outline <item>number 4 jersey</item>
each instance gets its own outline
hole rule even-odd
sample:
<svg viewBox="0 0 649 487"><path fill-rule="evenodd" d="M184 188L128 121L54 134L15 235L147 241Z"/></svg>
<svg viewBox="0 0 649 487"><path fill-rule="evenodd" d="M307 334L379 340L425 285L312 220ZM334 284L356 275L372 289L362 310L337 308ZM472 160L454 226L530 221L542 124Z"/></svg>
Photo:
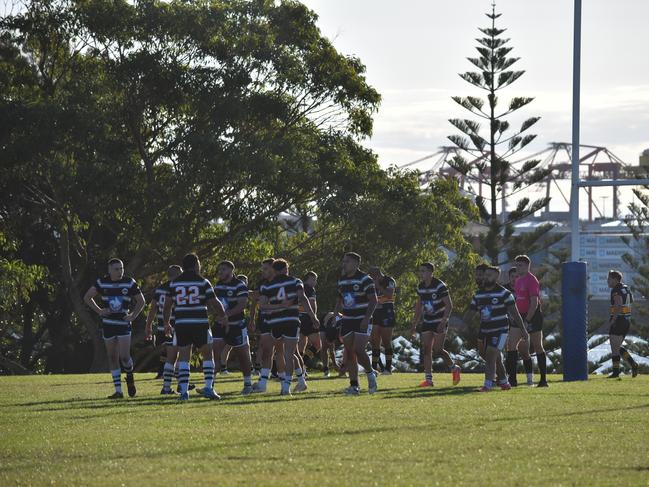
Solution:
<svg viewBox="0 0 649 487"><path fill-rule="evenodd" d="M200 325L209 326L207 307L206 303L210 299L215 299L215 293L210 281L193 271L185 271L175 279L169 282L167 290L168 296L173 299L175 315L175 324L176 328L185 325Z"/></svg>

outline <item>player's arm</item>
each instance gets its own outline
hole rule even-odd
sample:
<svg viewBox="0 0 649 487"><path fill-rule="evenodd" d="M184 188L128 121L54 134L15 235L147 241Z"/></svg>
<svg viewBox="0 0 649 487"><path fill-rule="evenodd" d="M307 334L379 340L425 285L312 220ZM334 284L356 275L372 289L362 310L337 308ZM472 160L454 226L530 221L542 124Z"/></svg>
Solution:
<svg viewBox="0 0 649 487"><path fill-rule="evenodd" d="M452 298L451 300L450 294L447 294L441 298L441 299L444 304L444 312L440 323L438 326L438 332L442 332L446 326L450 317L453 307Z"/></svg>
<svg viewBox="0 0 649 487"><path fill-rule="evenodd" d="M337 298L335 306L333 313L334 313L334 318L341 315L341 314L343 307L342 301L342 297L339 295Z"/></svg>
<svg viewBox="0 0 649 487"><path fill-rule="evenodd" d="M394 298L395 292L395 285L394 285L391 280L388 286L383 289L383 295L386 299L391 300Z"/></svg>
<svg viewBox="0 0 649 487"><path fill-rule="evenodd" d="M533 318L537 308L539 304L539 296L530 296L529 301L529 308L525 318L527 322L531 322Z"/></svg>
<svg viewBox="0 0 649 487"><path fill-rule="evenodd" d="M134 321L144 308L146 304L146 302L142 293L138 291L138 293L134 295L135 305L133 311L126 315L124 318L125 321L130 322Z"/></svg>
<svg viewBox="0 0 649 487"><path fill-rule="evenodd" d="M378 300L375 291L372 285L371 293L368 294L368 306L365 314L361 323L361 329L367 329L368 326L373 313L376 308Z"/></svg>
<svg viewBox="0 0 649 487"><path fill-rule="evenodd" d="M254 325L258 309L259 293L256 289L249 295L250 299L250 321L254 330Z"/></svg>
<svg viewBox="0 0 649 487"><path fill-rule="evenodd" d="M304 290L301 286L297 290L299 304L303 306L304 309L307 313L311 319L315 328L319 328L319 321L316 316L314 309L312 307L311 300L306 297Z"/></svg>
<svg viewBox="0 0 649 487"><path fill-rule="evenodd" d="M157 303L154 298L151 302L151 306L147 315L145 327L145 339L150 340L152 336L152 325L154 320L156 316L157 308Z"/></svg>
<svg viewBox="0 0 649 487"><path fill-rule="evenodd" d="M521 329L524 341L529 339L529 335L522 318L515 304L513 304L507 304L507 311L510 317L513 321L516 326Z"/></svg>
<svg viewBox="0 0 649 487"><path fill-rule="evenodd" d="M417 325L421 322L423 313L423 306L420 295L418 296L415 305L414 316L411 327L411 336L415 336L416 330Z"/></svg>
<svg viewBox="0 0 649 487"><path fill-rule="evenodd" d="M169 337L172 336L173 330L170 323L173 301L170 294L167 294L164 304L163 313L163 318L165 335Z"/></svg>
<svg viewBox="0 0 649 487"><path fill-rule="evenodd" d="M110 314L110 310L106 308L102 308L98 306L94 299L99 293L95 286L91 286L87 291L84 296L84 301L87 305L91 309L100 316L105 316Z"/></svg>
<svg viewBox="0 0 649 487"><path fill-rule="evenodd" d="M242 296L237 298L237 302L236 306L226 311L227 316L233 316L244 312L248 300L247 296Z"/></svg>

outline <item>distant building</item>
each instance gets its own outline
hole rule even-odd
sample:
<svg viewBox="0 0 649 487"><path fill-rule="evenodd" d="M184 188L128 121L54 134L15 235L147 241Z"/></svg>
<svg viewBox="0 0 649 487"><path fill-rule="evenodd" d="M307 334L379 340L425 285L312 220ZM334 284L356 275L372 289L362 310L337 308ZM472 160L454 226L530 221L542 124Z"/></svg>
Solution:
<svg viewBox="0 0 649 487"><path fill-rule="evenodd" d="M641 154L639 160L639 165L642 167L649 167L649 149L645 149Z"/></svg>

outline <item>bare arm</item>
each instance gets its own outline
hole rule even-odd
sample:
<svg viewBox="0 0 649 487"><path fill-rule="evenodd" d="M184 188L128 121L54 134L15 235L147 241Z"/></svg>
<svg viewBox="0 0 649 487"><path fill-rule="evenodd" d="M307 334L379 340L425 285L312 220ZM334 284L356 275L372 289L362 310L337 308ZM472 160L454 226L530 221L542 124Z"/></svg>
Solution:
<svg viewBox="0 0 649 487"><path fill-rule="evenodd" d="M339 296L336 301L336 304L334 310L334 319L341 314L342 308L342 298Z"/></svg>
<svg viewBox="0 0 649 487"><path fill-rule="evenodd" d="M170 323L172 307L173 305L173 300L171 296L167 295L164 305L163 312L163 319L165 330L165 336L172 336L172 328Z"/></svg>
<svg viewBox="0 0 649 487"><path fill-rule="evenodd" d="M508 313L510 317L514 322L517 327L521 329L523 335L523 339L527 340L530 337L525 326L522 318L515 304L510 304L507 308Z"/></svg>
<svg viewBox="0 0 649 487"><path fill-rule="evenodd" d="M526 317L526 321L529 322L531 321L535 313L539 303L539 297L537 296L531 296L530 299L530 303L528 311Z"/></svg>
<svg viewBox="0 0 649 487"><path fill-rule="evenodd" d="M157 304L155 300L152 299L150 309L147 316L146 320L145 329L145 335L146 339L150 339L152 335L152 325L156 315L157 309Z"/></svg>
<svg viewBox="0 0 649 487"><path fill-rule="evenodd" d="M423 310L423 306L420 297L418 296L416 301L415 306L414 316L411 328L411 335L414 336L416 332L416 328L422 319Z"/></svg>
<svg viewBox="0 0 649 487"><path fill-rule="evenodd" d="M363 320L368 323L371 318L374 311L376 307L378 302L376 294L371 294L368 298L368 307L365 314Z"/></svg>
<svg viewBox="0 0 649 487"><path fill-rule="evenodd" d="M617 294L613 296L613 303L610 321L612 323L616 320L618 316L621 312L621 309L623 305L622 301L622 297L618 294Z"/></svg>
<svg viewBox="0 0 649 487"><path fill-rule="evenodd" d="M99 294L95 286L91 286L88 290L84 296L84 301L94 312L100 316L104 316L109 314L109 310L99 307L93 299Z"/></svg>
<svg viewBox="0 0 649 487"><path fill-rule="evenodd" d="M303 289L298 289L298 298L299 302L304 308L307 313L310 317L313 323L315 328L319 328L319 321L316 316L314 310L311 305L311 300L308 298L306 296Z"/></svg>

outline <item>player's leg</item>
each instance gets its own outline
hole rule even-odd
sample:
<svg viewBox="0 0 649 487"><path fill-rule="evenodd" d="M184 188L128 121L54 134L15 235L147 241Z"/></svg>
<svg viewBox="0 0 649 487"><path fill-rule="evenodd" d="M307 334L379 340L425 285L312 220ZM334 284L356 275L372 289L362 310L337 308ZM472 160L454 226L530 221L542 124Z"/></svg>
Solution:
<svg viewBox="0 0 649 487"><path fill-rule="evenodd" d="M313 366L315 358L319 355L322 347L322 342L321 337L319 332L315 330L307 336L306 347L302 348L302 355L306 365L308 362L310 366Z"/></svg>
<svg viewBox="0 0 649 487"><path fill-rule="evenodd" d="M259 381L253 385L254 392L265 392L270 375L273 357L274 339L270 331L260 330L261 332L259 342L259 347L261 358L261 372Z"/></svg>
<svg viewBox="0 0 649 487"><path fill-rule="evenodd" d="M528 386L532 386L534 382L533 381L533 363L532 358L530 354L530 341L521 339L518 343L517 347L518 351L518 355L522 358Z"/></svg>
<svg viewBox="0 0 649 487"><path fill-rule="evenodd" d="M330 345L325 332L321 330L320 335L322 346L320 350L320 358L322 363L323 373L324 377L330 377L329 366L329 356L328 349Z"/></svg>
<svg viewBox="0 0 649 487"><path fill-rule="evenodd" d="M392 371L393 353L392 341L393 327L391 326L385 326L379 327L380 339L383 346L385 358L385 367L382 373L385 375L391 375Z"/></svg>
<svg viewBox="0 0 649 487"><path fill-rule="evenodd" d="M190 366L189 364L192 352L192 344L190 339L188 340L185 336L186 332L179 327L176 331L178 339L177 341L178 345L178 358L177 362L178 368L178 386L181 400L188 400L188 390L190 375Z"/></svg>
<svg viewBox="0 0 649 487"><path fill-rule="evenodd" d="M218 356L219 362L218 370L221 375L229 375L228 366L228 362L229 358L232 348L233 347L226 342L219 356L215 355L215 361Z"/></svg>
<svg viewBox="0 0 649 487"><path fill-rule="evenodd" d="M379 370L379 365L381 348L381 326L376 325L376 321L372 328L370 339L372 358L371 362L372 370ZM375 311L375 317L379 312L380 310ZM373 320L375 319L373 316Z"/></svg>
<svg viewBox="0 0 649 487"><path fill-rule="evenodd" d="M517 371L519 354L518 347L522 337L522 332L517 326L511 326L509 332L506 349L506 360L505 367L510 383L513 387L517 387Z"/></svg>
<svg viewBox="0 0 649 487"><path fill-rule="evenodd" d="M496 347L491 343L487 343L485 350L485 379L484 384L480 391L485 392L490 391L495 383L496 377L496 367L497 355L500 353Z"/></svg>
<svg viewBox="0 0 649 487"><path fill-rule="evenodd" d="M227 345L226 342L224 333L217 332L212 339L212 358L211 356L212 364L212 386L216 372L217 367L216 365L216 361L219 361L221 356ZM203 365L205 373L205 368L206 364L204 363Z"/></svg>
<svg viewBox="0 0 649 487"><path fill-rule="evenodd" d="M133 360L130 353L131 343L131 333L127 335L122 335L117 337L118 351L120 364L126 375L127 390L129 397L134 397L137 391L136 389L133 372L134 366Z"/></svg>
<svg viewBox="0 0 649 487"><path fill-rule="evenodd" d="M298 341L298 337L289 333L282 337L285 367L284 372L284 379L282 383L281 392L282 395L290 395L290 388L294 371L294 362Z"/></svg>
<svg viewBox="0 0 649 487"><path fill-rule="evenodd" d="M242 391L242 395L248 395L253 392L251 376L252 372L252 365L249 340L247 330L245 326L244 327L232 328L228 334L227 345L229 345L236 355L243 377L244 386Z"/></svg>
<svg viewBox="0 0 649 487"><path fill-rule="evenodd" d="M422 331L420 335L423 353L423 359L425 379L420 383L420 387L433 387L432 362L432 354L434 334L430 329L425 331Z"/></svg>
<svg viewBox="0 0 649 487"><path fill-rule="evenodd" d="M539 370L540 378L539 383L536 385L539 387L547 387L547 371L546 354L543 345L543 331L535 331L530 334L530 342L536 353L537 362Z"/></svg>
<svg viewBox="0 0 649 487"><path fill-rule="evenodd" d="M214 385L215 365L214 358L220 356L213 352L218 349L219 353L223 348L223 343L217 347L214 343L218 341L223 342L223 339L214 340L210 343L209 341L201 346L199 350L202 356L203 362L204 387L202 391L203 396L209 399L221 399L214 390Z"/></svg>
<svg viewBox="0 0 649 487"><path fill-rule="evenodd" d="M358 375L358 366L354 352L354 343L355 335L353 330L343 330L344 362L345 367L349 375L350 386L345 392L352 394L358 394L359 390Z"/></svg>
<svg viewBox="0 0 649 487"><path fill-rule="evenodd" d="M357 363L363 367L366 372L366 376L368 381L368 392L373 395L377 390L377 386L376 373L372 367L371 361L367 351L367 345L369 341L372 329L367 332L368 333L355 332L353 347L353 352L356 357Z"/></svg>
<svg viewBox="0 0 649 487"><path fill-rule="evenodd" d="M177 358L178 352L178 347L174 344L172 338L171 345L168 340L165 346L166 352L166 360L164 365L163 376L163 386L160 394L167 395L165 394L172 395L174 391L171 389L172 381L174 373L174 369Z"/></svg>
<svg viewBox="0 0 649 487"><path fill-rule="evenodd" d="M274 346L275 350L274 357L277 369L277 373L281 382L284 380L285 376L286 365L283 342L281 339L281 333L280 336L276 338Z"/></svg>
<svg viewBox="0 0 649 487"><path fill-rule="evenodd" d="M612 372L607 378L618 378L620 374L620 364L621 360L620 351L624 338L623 336L615 334L609 335L609 340L611 349L612 359Z"/></svg>
<svg viewBox="0 0 649 487"><path fill-rule="evenodd" d="M115 390L115 393L108 397L112 399L122 398L123 394L121 384L121 368L119 362L119 351L117 337L111 335L106 325L104 325L103 333L104 335L104 342L106 349L109 366Z"/></svg>

